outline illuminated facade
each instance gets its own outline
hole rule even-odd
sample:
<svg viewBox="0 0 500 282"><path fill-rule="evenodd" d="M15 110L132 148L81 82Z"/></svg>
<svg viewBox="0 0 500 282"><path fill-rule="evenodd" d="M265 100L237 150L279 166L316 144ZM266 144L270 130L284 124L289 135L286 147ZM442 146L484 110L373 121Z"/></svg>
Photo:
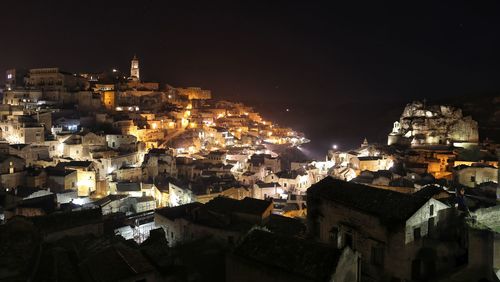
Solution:
<svg viewBox="0 0 500 282"><path fill-rule="evenodd" d="M61 90L83 90L88 88L89 84L87 80L83 77L70 73L62 71L57 68L39 68L37 69L30 69L29 74L27 80L27 86L36 87L40 89L48 90L52 90L56 89Z"/></svg>
<svg viewBox="0 0 500 282"><path fill-rule="evenodd" d="M104 105L106 109L110 110L114 110L116 106L116 99L117 93L114 91L103 91L102 96L102 100Z"/></svg>
<svg viewBox="0 0 500 282"><path fill-rule="evenodd" d="M393 128L392 132L388 135L388 145L397 144L407 144L415 147L433 145L443 145L471 143L477 144L479 139L478 134L478 124L469 116L464 117L461 110L450 106L439 105L427 106L425 102L415 101L406 105L399 121L394 122Z"/></svg>
<svg viewBox="0 0 500 282"><path fill-rule="evenodd" d="M139 65L139 61L137 57L134 54L134 57L131 62L130 78L129 79L133 81L140 81Z"/></svg>
<svg viewBox="0 0 500 282"><path fill-rule="evenodd" d="M177 92L178 91L180 95L187 96L188 100L199 99L211 99L211 91L209 90L204 90L200 88L196 87L190 87L186 88L177 88Z"/></svg>

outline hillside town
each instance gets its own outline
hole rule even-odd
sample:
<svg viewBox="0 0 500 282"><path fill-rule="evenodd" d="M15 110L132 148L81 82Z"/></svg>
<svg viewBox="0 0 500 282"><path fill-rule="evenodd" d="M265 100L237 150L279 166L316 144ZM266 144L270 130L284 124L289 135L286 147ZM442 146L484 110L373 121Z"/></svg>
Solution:
<svg viewBox="0 0 500 282"><path fill-rule="evenodd" d="M239 102L220 100L209 90L196 87L177 87L142 80L139 57L134 56L126 73L116 69L98 73L67 72L58 68L12 69L7 71L0 110L0 266L0 281L403 281L499 281L500 275L499 143L480 138L478 122L455 107L420 101L409 101L384 144L372 143L361 135L359 143L344 151L333 145L323 159L292 158L286 154L311 141L304 134L266 119L253 107Z"/></svg>

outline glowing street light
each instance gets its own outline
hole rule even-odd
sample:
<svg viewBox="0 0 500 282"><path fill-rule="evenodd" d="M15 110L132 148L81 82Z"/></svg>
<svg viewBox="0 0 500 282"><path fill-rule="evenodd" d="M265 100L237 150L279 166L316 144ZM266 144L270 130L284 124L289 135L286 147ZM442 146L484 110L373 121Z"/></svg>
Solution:
<svg viewBox="0 0 500 282"><path fill-rule="evenodd" d="M335 144L331 146L333 147L332 148L335 150L339 147Z"/></svg>

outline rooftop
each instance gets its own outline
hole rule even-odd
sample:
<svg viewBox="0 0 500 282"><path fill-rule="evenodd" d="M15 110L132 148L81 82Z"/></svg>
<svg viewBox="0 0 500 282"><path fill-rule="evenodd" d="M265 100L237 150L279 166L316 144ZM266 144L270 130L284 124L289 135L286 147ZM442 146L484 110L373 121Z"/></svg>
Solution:
<svg viewBox="0 0 500 282"><path fill-rule="evenodd" d="M405 194L388 190L376 188L350 182L347 182L329 177L327 177L312 186L307 190L308 199L319 198L327 199L347 207L356 209L360 211L374 216L380 219L384 224L404 222L410 217L425 203L430 199L428 198Z"/></svg>
<svg viewBox="0 0 500 282"><path fill-rule="evenodd" d="M74 227L100 222L102 219L102 213L100 208L96 209L86 209L77 211L53 213L49 215L45 216L40 216L31 218L35 225L44 233L49 233L72 228Z"/></svg>
<svg viewBox="0 0 500 282"><path fill-rule="evenodd" d="M53 167L46 167L48 176L52 176L63 177L76 172L76 170L66 169L61 169Z"/></svg>
<svg viewBox="0 0 500 282"><path fill-rule="evenodd" d="M114 194L110 194L98 200L93 202L93 204L94 204L101 207L106 205L116 200L120 200L129 197L126 195Z"/></svg>
<svg viewBox="0 0 500 282"><path fill-rule="evenodd" d="M259 181L255 183L259 188L268 188L281 187L281 185L277 182L273 182L267 183L260 181Z"/></svg>
<svg viewBox="0 0 500 282"><path fill-rule="evenodd" d="M30 144L10 144L9 146L14 149L18 150L22 150L24 148L28 146L30 146Z"/></svg>
<svg viewBox="0 0 500 282"><path fill-rule="evenodd" d="M196 202L195 202L175 207L168 207L162 208L155 210L155 214L156 213L167 218L171 220L175 220L175 219L184 217L189 214L191 213L191 211L202 206L204 204Z"/></svg>
<svg viewBox="0 0 500 282"><path fill-rule="evenodd" d="M334 272L342 252L326 245L293 237L273 233L260 230L253 230L250 234L246 236L242 242L234 251L234 255L244 258L256 263L284 271L293 275L301 276L316 281L328 281Z"/></svg>
<svg viewBox="0 0 500 282"><path fill-rule="evenodd" d="M242 200L237 200L225 197L217 197L205 204L207 208L215 211L231 213L243 213L260 215L264 213L272 204L272 202L253 198L246 197Z"/></svg>
<svg viewBox="0 0 500 282"><path fill-rule="evenodd" d="M105 249L100 252L88 257L81 265L81 268L88 272L93 281L123 281L140 274L154 271L155 269L141 253L139 250L128 247L126 245L119 243Z"/></svg>
<svg viewBox="0 0 500 282"><path fill-rule="evenodd" d="M139 182L120 182L116 184L117 191L120 192L132 192L132 191L136 192L140 192L141 190L141 186Z"/></svg>
<svg viewBox="0 0 500 282"><path fill-rule="evenodd" d="M94 162L90 161L72 161L68 162L61 162L55 166L59 168L72 167L79 167L86 168L90 166Z"/></svg>

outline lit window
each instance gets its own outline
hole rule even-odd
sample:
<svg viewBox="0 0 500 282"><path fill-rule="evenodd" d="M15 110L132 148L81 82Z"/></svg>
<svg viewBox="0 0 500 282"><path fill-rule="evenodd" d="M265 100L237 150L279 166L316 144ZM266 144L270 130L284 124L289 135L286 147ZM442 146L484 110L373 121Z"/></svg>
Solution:
<svg viewBox="0 0 500 282"><path fill-rule="evenodd" d="M12 77L12 74L8 74L7 77L7 79L12 79L13 75Z"/></svg>

